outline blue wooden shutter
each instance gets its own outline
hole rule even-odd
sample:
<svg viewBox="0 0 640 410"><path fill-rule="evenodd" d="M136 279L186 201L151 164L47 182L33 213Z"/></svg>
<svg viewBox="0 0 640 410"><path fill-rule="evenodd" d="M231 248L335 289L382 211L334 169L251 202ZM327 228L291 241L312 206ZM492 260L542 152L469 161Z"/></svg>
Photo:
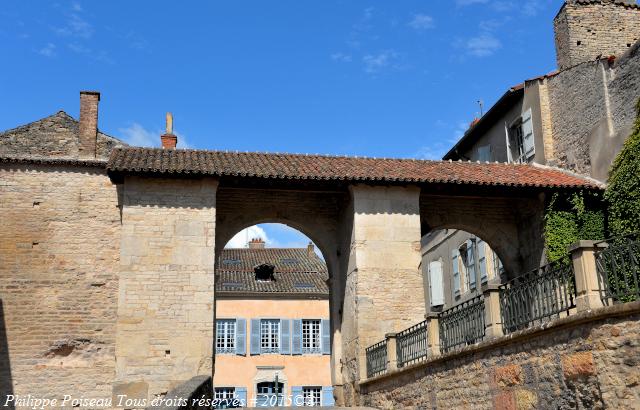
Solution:
<svg viewBox="0 0 640 410"><path fill-rule="evenodd" d="M474 241L468 239L466 242L467 247L466 252L466 262L468 281L469 285L469 289L476 289L476 270L475 266L474 245Z"/></svg>
<svg viewBox="0 0 640 410"><path fill-rule="evenodd" d="M303 387L299 386L293 386L291 388L292 402L292 406L295 407L303 407L304 405L303 391Z"/></svg>
<svg viewBox="0 0 640 410"><path fill-rule="evenodd" d="M236 319L236 330L235 347L235 351L237 355L246 355L246 319L238 318L240 319Z"/></svg>
<svg viewBox="0 0 640 410"><path fill-rule="evenodd" d="M331 338L330 319L323 319L321 329L321 338L322 352L325 356L331 354Z"/></svg>
<svg viewBox="0 0 640 410"><path fill-rule="evenodd" d="M261 351L260 342L260 319L251 319L250 340L250 355L259 355Z"/></svg>
<svg viewBox="0 0 640 410"><path fill-rule="evenodd" d="M241 407L248 407L249 404L247 400L247 389L244 387L235 387L235 398L241 403L239 403Z"/></svg>
<svg viewBox="0 0 640 410"><path fill-rule="evenodd" d="M290 325L291 321L288 319L281 319L280 347L281 354L290 354L291 352L290 343L291 345L290 330Z"/></svg>
<svg viewBox="0 0 640 410"><path fill-rule="evenodd" d="M333 393L333 389L332 385L327 387L322 387L322 392L321 405L324 407L330 406L334 406L335 404Z"/></svg>
<svg viewBox="0 0 640 410"><path fill-rule="evenodd" d="M480 272L481 283L486 283L488 278L487 272L486 249L485 242L479 239L477 242L478 263Z"/></svg>
<svg viewBox="0 0 640 410"><path fill-rule="evenodd" d="M461 286L460 285L460 275L458 259L459 253L457 248L452 251L452 261L453 283L453 292L454 296L459 295Z"/></svg>
<svg viewBox="0 0 640 410"><path fill-rule="evenodd" d="M522 124L523 144L523 148L525 155L525 160L531 158L535 153L535 146L532 119L531 108L522 115Z"/></svg>
<svg viewBox="0 0 640 410"><path fill-rule="evenodd" d="M442 270L442 261L433 261L429 263L429 275L430 297L430 306L440 306L444 304L444 288Z"/></svg>
<svg viewBox="0 0 640 410"><path fill-rule="evenodd" d="M294 319L292 329L292 354L296 355L302 354L302 319Z"/></svg>

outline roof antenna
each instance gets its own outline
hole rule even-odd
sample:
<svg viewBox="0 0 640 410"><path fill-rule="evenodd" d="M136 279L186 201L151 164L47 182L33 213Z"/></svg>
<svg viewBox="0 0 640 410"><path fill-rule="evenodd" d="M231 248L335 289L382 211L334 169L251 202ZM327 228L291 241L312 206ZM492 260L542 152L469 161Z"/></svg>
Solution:
<svg viewBox="0 0 640 410"><path fill-rule="evenodd" d="M476 102L478 103L480 110L480 117L484 116L483 115L483 102L481 99Z"/></svg>

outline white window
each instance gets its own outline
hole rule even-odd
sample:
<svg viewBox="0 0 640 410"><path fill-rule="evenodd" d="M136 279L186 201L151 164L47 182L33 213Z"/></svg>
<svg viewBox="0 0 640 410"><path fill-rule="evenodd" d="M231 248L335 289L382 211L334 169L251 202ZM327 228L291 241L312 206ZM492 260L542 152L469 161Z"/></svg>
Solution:
<svg viewBox="0 0 640 410"><path fill-rule="evenodd" d="M321 387L303 387L303 398L304 406L311 407L317 406L321 406Z"/></svg>
<svg viewBox="0 0 640 410"><path fill-rule="evenodd" d="M235 353L236 324L236 320L228 320L216 320L216 353Z"/></svg>
<svg viewBox="0 0 640 410"><path fill-rule="evenodd" d="M440 306L444 304L444 288L443 283L442 262L443 261L439 260L430 262L428 266L429 272L430 306Z"/></svg>
<svg viewBox="0 0 640 410"><path fill-rule="evenodd" d="M214 389L215 409L224 409L229 408L234 405L235 388L231 387L217 387Z"/></svg>
<svg viewBox="0 0 640 410"><path fill-rule="evenodd" d="M261 336L261 353L279 353L280 327L280 319L261 319Z"/></svg>
<svg viewBox="0 0 640 410"><path fill-rule="evenodd" d="M321 340L321 320L302 320L302 353L322 353Z"/></svg>
<svg viewBox="0 0 640 410"><path fill-rule="evenodd" d="M519 118L510 125L508 132L508 140L510 152L510 156L513 162L520 163L526 163L531 161L535 154L535 147L533 129L531 109L529 109Z"/></svg>

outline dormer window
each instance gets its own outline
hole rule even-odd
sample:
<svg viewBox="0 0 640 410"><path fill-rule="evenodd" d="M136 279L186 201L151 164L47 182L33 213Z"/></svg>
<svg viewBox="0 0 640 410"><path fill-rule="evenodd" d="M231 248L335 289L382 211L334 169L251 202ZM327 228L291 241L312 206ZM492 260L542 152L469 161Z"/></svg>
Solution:
<svg viewBox="0 0 640 410"><path fill-rule="evenodd" d="M254 267L255 277L255 281L266 282L270 282L275 281L274 271L275 267L274 265L264 263Z"/></svg>

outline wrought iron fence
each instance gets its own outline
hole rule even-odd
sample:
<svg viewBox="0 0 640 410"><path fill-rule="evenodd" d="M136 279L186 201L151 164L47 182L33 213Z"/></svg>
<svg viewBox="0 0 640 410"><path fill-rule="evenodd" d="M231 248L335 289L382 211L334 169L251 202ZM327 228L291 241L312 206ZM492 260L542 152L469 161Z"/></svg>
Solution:
<svg viewBox="0 0 640 410"><path fill-rule="evenodd" d="M535 323L542 322L558 316L563 312L567 312L575 306L575 277L571 262L567 261L546 265L513 279L499 287L500 304L503 330L505 334L528 327Z"/></svg>
<svg viewBox="0 0 640 410"><path fill-rule="evenodd" d="M484 300L481 295L476 297L442 312L438 316L440 335L440 348L443 353L463 345L469 345L474 344L482 340L485 335L485 313Z"/></svg>
<svg viewBox="0 0 640 410"><path fill-rule="evenodd" d="M421 360L427 358L427 321L425 320L397 334L396 338L397 348L397 359L398 367L403 367L407 365Z"/></svg>
<svg viewBox="0 0 640 410"><path fill-rule="evenodd" d="M367 348L366 349L366 355L367 377L373 377L385 373L387 369L387 344L386 339Z"/></svg>
<svg viewBox="0 0 640 410"><path fill-rule="evenodd" d="M602 300L606 305L611 301L614 303L621 303L640 300L640 233L634 233L620 237L614 238L601 242L604 247L595 254Z"/></svg>

